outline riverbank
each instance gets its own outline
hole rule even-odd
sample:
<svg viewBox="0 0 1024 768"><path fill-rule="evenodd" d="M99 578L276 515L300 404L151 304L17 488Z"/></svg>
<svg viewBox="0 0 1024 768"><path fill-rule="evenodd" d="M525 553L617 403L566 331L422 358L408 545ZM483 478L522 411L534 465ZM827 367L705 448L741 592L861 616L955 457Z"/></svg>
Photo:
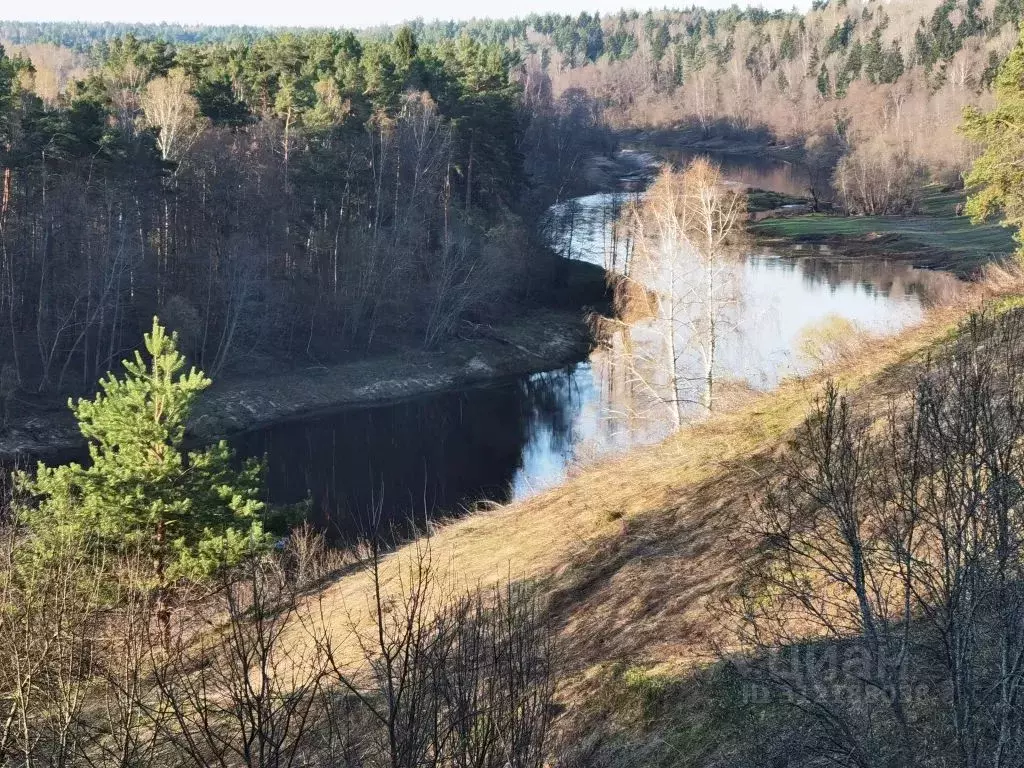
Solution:
<svg viewBox="0 0 1024 768"><path fill-rule="evenodd" d="M644 189L650 183L660 167L660 161L651 153L638 149L626 148L618 150L611 155L603 155L591 157L584 163L581 175L581 185L577 191L582 195L613 191L638 191Z"/></svg>
<svg viewBox="0 0 1024 768"><path fill-rule="evenodd" d="M201 443L326 411L385 404L421 395L457 389L558 368L585 359L595 342L586 318L589 313L611 310L604 268L582 261L565 259L555 274L551 294L544 307L528 310L504 323L489 325L467 323L439 347L429 350L416 348L335 365L290 368L275 375L220 379L200 398L186 433L189 440ZM20 398L16 392L7 402L7 418L0 423L0 462L11 464L81 451L85 444L63 399L45 400L35 396ZM587 159L581 174L583 186L590 191L643 189L656 171L659 162L648 153L628 149Z"/></svg>
<svg viewBox="0 0 1024 768"><path fill-rule="evenodd" d="M769 132L756 130L746 131L720 126L707 129L697 125L666 129L637 129L620 131L618 135L623 144L644 148L655 152L661 150L744 156L759 158L770 158L787 162L794 162L802 156L802 148L779 143Z"/></svg>
<svg viewBox="0 0 1024 768"><path fill-rule="evenodd" d="M924 190L920 214L907 216L852 216L817 214L790 216L770 216L750 225L749 230L761 245L796 256L811 254L854 258L868 256L908 262L919 267L948 271L963 279L976 279L985 265L1006 259L1017 249L1011 232L995 222L976 225L967 217L957 214L958 206L963 200L963 192L946 191L932 185Z"/></svg>
<svg viewBox="0 0 1024 768"><path fill-rule="evenodd" d="M425 394L457 389L557 368L584 359L592 348L592 336L582 309L541 309L499 325L464 325L455 337L433 350L414 350L333 366L308 367L267 376L218 381L199 399L187 431L188 438L201 443L323 411L379 405ZM68 408L57 408L22 416L13 416L0 431L0 461L10 463L83 449L84 442ZM577 273L591 265L580 265L572 270ZM596 278L588 273L580 280L591 281Z"/></svg>
<svg viewBox="0 0 1024 768"><path fill-rule="evenodd" d="M965 197L963 190L949 190L934 184L922 188L918 213L904 216L848 216L837 213L812 213L811 199L801 196L806 191L771 187L772 174L763 174L751 188L748 199L750 232L764 249L795 257L811 255L850 258L872 257L904 262L922 268L947 271L962 279L975 279L987 264L1001 262L1017 250L1011 232L996 222L976 225L960 213ZM681 151L687 155L705 153L725 159L726 164L738 158L747 158L754 164L765 162L791 168L801 160L801 149L777 143L771 136L759 132L708 134L691 127L680 130L623 132L619 139L625 144L663 155Z"/></svg>

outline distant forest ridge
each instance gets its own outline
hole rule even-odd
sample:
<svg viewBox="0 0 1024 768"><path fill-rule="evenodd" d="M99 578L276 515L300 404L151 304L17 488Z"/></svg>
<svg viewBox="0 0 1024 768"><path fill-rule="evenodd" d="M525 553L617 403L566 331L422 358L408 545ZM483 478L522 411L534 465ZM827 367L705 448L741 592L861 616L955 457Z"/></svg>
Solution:
<svg viewBox="0 0 1024 768"><path fill-rule="evenodd" d="M625 21L654 16L668 20L696 14L706 14L713 17L759 21L770 19L798 18L801 14L791 11L767 11L757 8L744 9L736 6L726 9L710 10L694 6L687 8L640 11L627 9L605 15L582 13L578 16L557 14L530 14L523 17L425 21L421 18L394 25L379 25L359 30L345 25L303 26L214 25L173 23L101 22L67 21L51 22L0 20L0 39L15 45L29 45L45 43L87 52L96 45L130 35L142 39L160 40L179 45L244 42L285 33L301 35L330 30L360 31L371 37L389 37L402 26L408 26L425 42L458 37L465 33L482 42L506 43L520 39L525 41L532 30L543 33L575 26L588 27L600 19Z"/></svg>
<svg viewBox="0 0 1024 768"><path fill-rule="evenodd" d="M697 7L580 15L533 14L517 18L426 22L421 19L402 25L382 26L356 31L363 41L392 41L400 29L409 29L420 44L436 44L466 36L480 44L506 46L539 70L556 73L627 62L642 68L648 83L664 93L715 70L734 79L742 72L759 90L769 79L778 91L786 91L806 80L825 98L844 97L855 80L893 84L911 69L924 69L934 90L951 77L970 78L976 89L988 88L1024 13L1024 0L816 0L808 13L734 7L716 10ZM109 58L111 45L126 37L165 43L173 47L226 45L233 48L269 38L329 38L348 33L344 29L162 24L0 21L0 42L14 49L50 45L77 52L76 68L101 64ZM593 83L578 76L554 81L555 91L577 86L592 93ZM605 103L620 107L614 94L605 94ZM27 52L35 63L46 57L35 51Z"/></svg>
<svg viewBox="0 0 1024 768"><path fill-rule="evenodd" d="M555 50L581 64L604 56L612 60L633 53L645 37L652 43L662 39L666 47L694 37L713 36L720 30L730 34L744 21L758 28L773 22L800 24L803 19L823 12L860 10L868 22L876 9L885 18L887 9L908 4L896 0L814 0L810 13L735 6L723 9L708 9L695 5L683 8L623 9L615 13L531 14L520 17L425 21L421 18L394 25L381 25L359 30L343 25L317 27L73 21L51 22L0 20L0 40L16 45L51 44L85 53L100 45L127 36L182 45L249 42L255 39L287 33L306 35L333 29L358 31L367 37L390 39L403 25L411 29L420 41L428 43L468 35L478 42L507 44L527 52L538 51L537 36L549 38ZM1024 11L1024 0L925 0L912 4L922 31L922 47L937 43L940 48L957 47L958 39L983 31L993 32L1006 23L1018 21ZM837 43L853 29L835 29ZM636 35L631 22L642 21L643 35Z"/></svg>
<svg viewBox="0 0 1024 768"><path fill-rule="evenodd" d="M285 32L302 33L310 29L299 27L268 27L240 25L211 26L199 24L112 22L80 22L74 21L48 22L0 20L0 39L15 45L50 44L73 49L79 52L89 52L96 44L105 43L130 35L142 39L156 39L175 44L193 44L235 42L246 42L257 38Z"/></svg>

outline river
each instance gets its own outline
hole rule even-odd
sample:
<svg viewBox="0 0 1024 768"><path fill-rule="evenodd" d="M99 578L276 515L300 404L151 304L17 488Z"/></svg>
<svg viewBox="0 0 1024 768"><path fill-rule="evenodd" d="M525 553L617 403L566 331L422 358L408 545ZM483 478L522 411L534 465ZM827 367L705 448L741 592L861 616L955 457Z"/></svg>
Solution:
<svg viewBox="0 0 1024 768"><path fill-rule="evenodd" d="M650 319L615 328L589 358L569 367L462 391L429 395L390 405L324 414L237 436L232 443L242 456L266 455L268 500L282 505L310 500L309 517L337 538L348 539L385 527L458 515L481 504L521 499L561 481L572 468L629 447L663 439L674 427L673 407L658 392L656 365L660 340ZM723 392L772 389L782 378L810 372L829 345L814 344L815 329L832 329L824 338L839 343L856 334L890 334L919 320L928 302L956 290L956 281L947 275L882 260L839 260L821 252L800 258L785 257L751 246L740 255L734 271L737 299L719 343L718 389ZM567 256L606 265L612 247L611 226L623 194L601 194L578 199L551 210L552 244ZM766 185L787 185L784 168L753 169L763 184L766 173L780 178Z"/></svg>

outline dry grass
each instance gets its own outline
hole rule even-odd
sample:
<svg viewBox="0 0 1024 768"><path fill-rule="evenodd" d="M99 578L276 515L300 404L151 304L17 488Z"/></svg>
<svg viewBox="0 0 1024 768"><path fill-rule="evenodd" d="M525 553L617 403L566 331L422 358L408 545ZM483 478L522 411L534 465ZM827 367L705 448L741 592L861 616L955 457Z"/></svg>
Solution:
<svg viewBox="0 0 1024 768"><path fill-rule="evenodd" d="M747 518L779 460L788 436L801 424L829 378L835 380L861 410L881 413L893 398L909 392L925 358L948 344L965 315L984 306L1018 307L1024 294L1024 272L1017 268L996 269L951 304L931 308L924 322L888 339L861 335L861 349L848 349L830 366L807 378L786 380L773 393L732 392L728 410L684 429L662 443L582 468L562 485L518 504L483 511L434 531L430 539L432 570L446 589L484 585L512 578L536 584L544 593L564 652L558 696L566 711L558 726L560 741L571 746L606 728L595 728L594 718L616 722L625 716L623 750L612 765L655 765L654 757L670 745L674 761L684 751L696 756L714 751L728 732L737 743L748 737L748 724L718 722L731 711L729 702L694 698L696 690L719 696L715 649L731 643L731 630L720 607L759 552L759 542L745 534ZM311 597L337 648L351 649L350 663L359 665L363 657L353 636L372 634L372 575L359 570L340 577ZM383 560L384 592L395 594L408 582L423 542L402 548ZM683 713L661 728L629 723L629 712L653 685L657 700Z"/></svg>
<svg viewBox="0 0 1024 768"><path fill-rule="evenodd" d="M996 270L953 303L931 309L925 321L891 338L862 337L862 349L846 349L836 364L806 378L787 380L769 394L736 391L727 411L683 429L660 444L581 468L564 484L514 505L484 510L435 530L429 540L431 571L444 593L512 579L534 583L545 593L566 654L561 697L571 712L602 685L603 670L624 664L678 675L713 658L716 645L730 640L716 610L757 553L757 542L745 537L743 525L789 435L803 420L830 377L862 407L880 409L893 397L909 391L924 356L947 343L965 314L984 305L1016 303L1024 282L1019 269ZM356 637L370 641L374 628L372 573L354 568L309 597L341 658L357 666L365 660ZM384 557L381 572L385 600L408 586L423 548L422 540Z"/></svg>
<svg viewBox="0 0 1024 768"><path fill-rule="evenodd" d="M429 541L434 572L449 586L469 588L510 578L535 582L550 596L553 616L570 652L567 670L585 677L586 670L609 661L686 667L707 657L712 649L710 609L724 596L755 552L754 543L742 538L743 520L787 434L801 423L829 375L858 398L882 401L908 387L923 353L949 336L959 319L995 291L980 287L958 305L933 309L925 322L891 339L872 339L859 354L845 355L841 367L798 380L788 380L770 394L737 393L732 409L680 431L662 443L586 467L562 485L523 502L478 513L436 530ZM330 631L338 638L371 630L371 574L356 571L338 579L316 595ZM409 545L384 559L385 592L400 588L417 556L418 545Z"/></svg>

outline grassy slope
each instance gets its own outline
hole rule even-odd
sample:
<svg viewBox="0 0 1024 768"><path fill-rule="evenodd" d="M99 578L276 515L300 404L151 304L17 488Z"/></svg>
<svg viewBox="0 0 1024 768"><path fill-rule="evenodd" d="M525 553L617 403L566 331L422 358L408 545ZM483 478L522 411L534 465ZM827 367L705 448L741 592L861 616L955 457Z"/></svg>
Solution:
<svg viewBox="0 0 1024 768"><path fill-rule="evenodd" d="M962 194L957 192L943 192L936 186L927 187L921 203L922 214L917 216L846 217L842 216L812 215L764 220L751 228L755 235L768 242L797 243L822 243L842 246L842 250L854 253L868 248L875 256L879 253L911 258L925 266L949 269L960 274L973 274L987 261L1012 253L1016 247L1010 231L995 223L972 225L969 218L956 215L956 207L962 200Z"/></svg>
<svg viewBox="0 0 1024 768"><path fill-rule="evenodd" d="M742 522L789 433L802 421L826 377L787 381L774 394L754 395L731 411L686 429L660 444L584 469L562 486L510 507L479 513L443 528L432 537L432 562L460 583L470 586L512 576L539 584L550 595L553 618L569 653L566 657L561 697L567 708L559 726L573 745L600 723L611 736L599 750L615 765L692 765L744 735L743 714L730 697L729 684L707 669L720 628L716 626L715 608L755 553L755 543L742 536ZM923 352L945 339L964 310L937 310L925 324L891 339L873 342L834 373L841 384L859 398L883 399L908 387ZM340 636L354 619L365 624L370 580L358 572L335 581L320 596ZM416 548L410 545L389 558L385 570L393 585Z"/></svg>

